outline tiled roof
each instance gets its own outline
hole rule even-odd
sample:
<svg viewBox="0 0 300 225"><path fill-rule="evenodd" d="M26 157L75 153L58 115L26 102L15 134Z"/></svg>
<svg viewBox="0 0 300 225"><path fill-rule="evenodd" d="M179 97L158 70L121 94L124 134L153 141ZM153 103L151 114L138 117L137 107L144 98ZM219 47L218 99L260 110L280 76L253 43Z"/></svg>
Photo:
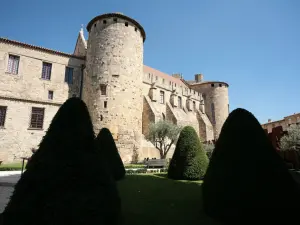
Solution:
<svg viewBox="0 0 300 225"><path fill-rule="evenodd" d="M181 79L173 77L172 76L155 69L148 66L144 65L144 69L143 67L144 73L150 73L156 76L161 77L161 78L172 82L182 86L187 86Z"/></svg>
<svg viewBox="0 0 300 225"><path fill-rule="evenodd" d="M106 18L114 17L122 19L129 21L135 25L135 26L139 28L141 33L143 37L143 41L145 41L146 37L146 34L144 28L135 20L129 17L119 13L106 13L108 14L104 14L97 16L90 21L86 27L87 31L90 31L91 27L95 21L97 21Z"/></svg>
<svg viewBox="0 0 300 225"><path fill-rule="evenodd" d="M28 48L39 51L46 52L52 54L68 57L76 58L84 60L86 58L78 56L71 54L58 51L42 47L38 46L32 45L25 43L17 41L4 38L0 37L0 42L9 44L19 46L26 48Z"/></svg>

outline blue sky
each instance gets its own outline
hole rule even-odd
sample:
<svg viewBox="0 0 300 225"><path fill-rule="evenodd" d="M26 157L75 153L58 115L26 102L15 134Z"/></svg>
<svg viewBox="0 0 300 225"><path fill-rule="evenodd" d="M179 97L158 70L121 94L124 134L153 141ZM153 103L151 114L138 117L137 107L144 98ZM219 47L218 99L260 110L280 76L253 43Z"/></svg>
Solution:
<svg viewBox="0 0 300 225"><path fill-rule="evenodd" d="M109 12L121 12L139 21L146 31L147 37L144 46L144 64L148 65L167 73L182 73L185 79L194 79L194 74L203 72L205 80L221 80L229 83L230 106L231 110L241 107L251 111L262 122L266 122L269 117L275 120L300 111L299 99L300 93L300 1L296 0L187 0L183 1L175 0L108 0L104 1L98 0L54 0L48 1L26 0L3 1L0 10L0 36L28 43L66 52L73 52L78 32L82 24L86 25L94 16Z"/></svg>

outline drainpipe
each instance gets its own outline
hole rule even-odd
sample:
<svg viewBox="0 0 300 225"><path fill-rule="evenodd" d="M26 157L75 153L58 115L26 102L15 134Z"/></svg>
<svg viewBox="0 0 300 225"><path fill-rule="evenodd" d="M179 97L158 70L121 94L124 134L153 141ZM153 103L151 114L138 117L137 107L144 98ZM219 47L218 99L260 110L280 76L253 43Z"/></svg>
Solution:
<svg viewBox="0 0 300 225"><path fill-rule="evenodd" d="M81 76L80 89L79 98L82 99L82 94L83 84L84 72L85 66L83 63L81 66Z"/></svg>

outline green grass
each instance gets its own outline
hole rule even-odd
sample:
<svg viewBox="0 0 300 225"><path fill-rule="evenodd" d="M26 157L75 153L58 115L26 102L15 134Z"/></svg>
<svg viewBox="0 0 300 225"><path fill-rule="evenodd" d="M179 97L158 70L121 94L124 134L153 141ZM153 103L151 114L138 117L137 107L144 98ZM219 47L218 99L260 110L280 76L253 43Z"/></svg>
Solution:
<svg viewBox="0 0 300 225"><path fill-rule="evenodd" d="M15 163L1 164L0 167L0 171L8 171L21 170L22 168L22 162L13 162ZM26 164L27 163L25 163L24 168Z"/></svg>
<svg viewBox="0 0 300 225"><path fill-rule="evenodd" d="M144 164L126 164L123 166L127 169L142 168L146 167L145 166Z"/></svg>
<svg viewBox="0 0 300 225"><path fill-rule="evenodd" d="M207 225L218 224L205 215L202 209L201 194L201 181L196 182L182 181L175 181L166 178L165 174L140 174L138 175L127 175L126 178L118 183L119 190L122 200L122 209L124 220L124 225L194 225Z"/></svg>

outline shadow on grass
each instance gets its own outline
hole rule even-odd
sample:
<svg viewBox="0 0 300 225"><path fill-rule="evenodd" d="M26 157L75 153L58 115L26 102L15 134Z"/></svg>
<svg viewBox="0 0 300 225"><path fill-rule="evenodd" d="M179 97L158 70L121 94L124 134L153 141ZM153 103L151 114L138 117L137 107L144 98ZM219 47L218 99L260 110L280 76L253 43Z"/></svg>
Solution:
<svg viewBox="0 0 300 225"><path fill-rule="evenodd" d="M167 179L165 174L142 174L138 175L127 175L123 181L118 182L119 190L122 200L122 208L125 225L164 225L168 224L177 225L192 225L201 224L208 225L217 223L206 216L203 211L202 208L201 183L197 182L182 181L178 181Z"/></svg>

